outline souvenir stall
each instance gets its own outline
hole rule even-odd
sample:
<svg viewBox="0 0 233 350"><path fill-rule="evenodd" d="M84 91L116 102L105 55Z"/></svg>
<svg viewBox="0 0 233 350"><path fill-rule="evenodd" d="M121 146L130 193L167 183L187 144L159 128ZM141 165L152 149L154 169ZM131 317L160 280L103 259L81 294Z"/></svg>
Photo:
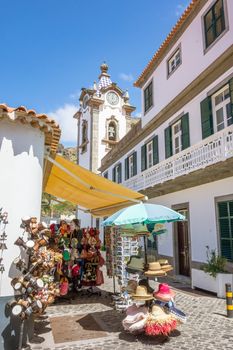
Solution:
<svg viewBox="0 0 233 350"><path fill-rule="evenodd" d="M137 239L142 236L144 237L144 257L141 255L131 255L125 269L128 275L122 286L120 295L114 297L117 310L126 310L126 317L123 321L123 325L124 329L134 334L143 333L147 335L167 335L180 324L186 321L186 317L184 313L175 307L174 299L175 294L168 285L163 283L157 284L155 288L150 287L150 280L158 281L158 277L164 277L167 273L173 269L166 259L161 259L148 264L147 260L146 237L151 234L155 236L165 232L164 223L184 220L183 216L168 208L157 205L147 204L141 203L121 210L104 221L104 225L112 226L116 229L111 232L118 232L119 235L128 236L128 240Z"/></svg>
<svg viewBox="0 0 233 350"><path fill-rule="evenodd" d="M104 262L99 250L100 246L99 232L95 229L80 229L78 225L78 220L74 220L69 226L65 221L58 225L53 225L49 230L44 222L37 222L37 218L34 217L22 218L21 228L24 230L14 243L20 248L19 256L13 260L13 264L18 272L16 277L12 278L11 284L15 292L15 297L8 304L14 317L20 317L21 321L28 318L33 314L39 314L43 313L48 305L54 302L55 297L63 296L68 294L69 290L75 290L82 289L83 286L91 287L103 284L103 275L100 269Z"/></svg>
<svg viewBox="0 0 233 350"><path fill-rule="evenodd" d="M88 294L96 292L93 288L104 283L103 274L100 268L104 264L104 260L100 252L101 242L99 236L99 231L95 228L80 229L78 220L74 219L69 226L66 223L62 222L61 226L54 235L54 238L62 255L62 260L57 268L57 272L60 277L60 293L63 297L68 294L69 290L73 290L74 292L86 290Z"/></svg>

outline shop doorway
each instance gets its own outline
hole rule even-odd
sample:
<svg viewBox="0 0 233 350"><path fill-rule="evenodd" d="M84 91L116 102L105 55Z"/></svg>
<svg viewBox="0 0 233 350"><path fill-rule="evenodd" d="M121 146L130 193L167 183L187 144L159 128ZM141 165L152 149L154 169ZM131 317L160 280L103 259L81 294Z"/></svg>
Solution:
<svg viewBox="0 0 233 350"><path fill-rule="evenodd" d="M175 251L176 269L176 273L179 275L190 277L191 272L190 269L190 247L189 220L189 214L188 207L184 207L180 209L174 209L178 212L183 215L184 215L187 220L185 221L178 222L174 223L175 232Z"/></svg>

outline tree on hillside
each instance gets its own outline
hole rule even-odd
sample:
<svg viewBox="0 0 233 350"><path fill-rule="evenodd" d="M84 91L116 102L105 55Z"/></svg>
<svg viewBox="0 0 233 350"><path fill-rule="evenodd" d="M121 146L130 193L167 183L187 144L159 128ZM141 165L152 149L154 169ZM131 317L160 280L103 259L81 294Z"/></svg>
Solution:
<svg viewBox="0 0 233 350"><path fill-rule="evenodd" d="M58 217L63 214L64 215L68 215L75 214L76 210L76 205L67 201L63 201L54 196L47 193L43 192L42 197L42 216L46 216L53 217L53 216Z"/></svg>

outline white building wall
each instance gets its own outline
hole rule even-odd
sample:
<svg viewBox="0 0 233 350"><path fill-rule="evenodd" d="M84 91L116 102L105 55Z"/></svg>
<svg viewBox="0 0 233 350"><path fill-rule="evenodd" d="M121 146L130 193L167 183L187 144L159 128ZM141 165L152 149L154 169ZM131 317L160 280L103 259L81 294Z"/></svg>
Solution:
<svg viewBox="0 0 233 350"><path fill-rule="evenodd" d="M150 199L151 203L159 204L171 207L174 205L185 203L189 203L190 229L191 246L192 250L191 253L192 261L205 262L206 260L206 248L207 244L211 249L218 249L218 241L216 213L215 198L228 195L233 195L233 176L225 179L194 187L155 198ZM168 233L160 236L158 236L158 250L161 255L173 256L173 225L167 223Z"/></svg>
<svg viewBox="0 0 233 350"><path fill-rule="evenodd" d="M16 276L19 272L14 267L12 260L20 254L20 250L18 246L14 245L15 240L22 234L22 228L20 230L21 218L27 216L35 216L40 218L42 187L44 148L44 134L37 129L14 122L0 121L0 163L1 167L0 176L0 206L4 211L8 212L8 219L9 223L6 228L7 238L6 244L9 249L4 251L2 264L3 263L5 267L5 271L1 276L1 286L0 295L3 296L13 295L13 289L10 284L11 278Z"/></svg>
<svg viewBox="0 0 233 350"><path fill-rule="evenodd" d="M233 29L232 25L233 21L233 0L224 0L227 6L229 29L220 40L216 40L215 44L204 53L204 37L202 33L202 16L210 6L214 4L214 0L209 0L200 12L174 45L153 73L147 80L141 91L141 101L142 111L144 111L144 89L153 78L153 97L154 105L142 118L142 126L146 125L152 118L156 115L174 98L196 78L228 48L233 44ZM167 80L167 60L178 46L181 43L181 49L182 63Z"/></svg>
<svg viewBox="0 0 233 350"><path fill-rule="evenodd" d="M128 157L134 150L137 151L137 174L141 173L141 146L148 140L155 135L158 135L159 151L159 161L165 160L165 143L164 132L165 128L169 126L181 113L189 113L189 119L190 141L190 146L194 145L202 140L201 119L201 114L200 105L201 101L205 99L210 91L216 87L223 81L227 78L233 74L233 67L227 71L220 77L205 89L181 109L170 118L164 123L155 130L151 132L149 136L142 141L137 144L134 148L130 150L122 157L110 166L108 170L109 174L109 179L112 179L112 170L115 165L120 162L122 163L122 178L124 182L125 169L124 168L124 159Z"/></svg>

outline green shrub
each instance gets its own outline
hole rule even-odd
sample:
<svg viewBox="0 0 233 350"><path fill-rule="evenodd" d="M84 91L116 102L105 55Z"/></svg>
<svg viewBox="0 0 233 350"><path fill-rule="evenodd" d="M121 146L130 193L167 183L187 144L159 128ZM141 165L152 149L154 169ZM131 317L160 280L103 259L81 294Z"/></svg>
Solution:
<svg viewBox="0 0 233 350"><path fill-rule="evenodd" d="M203 270L207 273L209 273L212 277L216 278L217 273L224 273L226 272L225 267L227 260L227 259L219 255L218 254L216 250L210 250L209 246L206 246L207 263L203 266Z"/></svg>

